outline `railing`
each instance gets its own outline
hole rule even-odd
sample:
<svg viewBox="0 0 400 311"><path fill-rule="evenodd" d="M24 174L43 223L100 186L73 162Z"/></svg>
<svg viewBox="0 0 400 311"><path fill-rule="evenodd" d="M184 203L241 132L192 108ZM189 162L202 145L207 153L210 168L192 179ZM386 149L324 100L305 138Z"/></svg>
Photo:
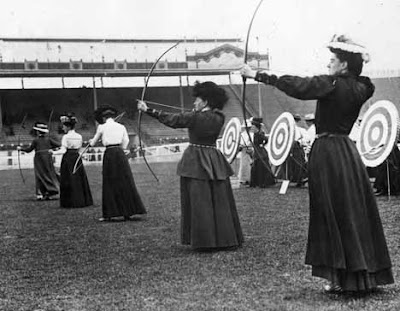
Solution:
<svg viewBox="0 0 400 311"><path fill-rule="evenodd" d="M156 146L142 148L149 162L173 162L178 161L184 151L187 147L189 143L180 143ZM22 169L29 169L33 168L33 162L34 152L28 153L20 151L20 164L18 162L18 151L14 150L9 150L7 151L0 151L0 170L11 169L17 169L21 166ZM90 165L92 164L97 165L102 163L105 147L92 147L83 155L82 159L85 165ZM127 155L130 161L136 161L141 162L143 158L142 153L137 149L133 150ZM59 167L61 163L62 155L54 155L53 158L55 167Z"/></svg>

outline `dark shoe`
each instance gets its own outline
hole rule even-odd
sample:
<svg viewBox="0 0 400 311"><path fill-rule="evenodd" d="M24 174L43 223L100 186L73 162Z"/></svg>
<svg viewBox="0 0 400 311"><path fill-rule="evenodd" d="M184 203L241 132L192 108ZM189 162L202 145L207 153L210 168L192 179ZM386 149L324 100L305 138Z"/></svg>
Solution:
<svg viewBox="0 0 400 311"><path fill-rule="evenodd" d="M329 285L325 285L324 288L324 292L328 294L339 294L344 292L340 285L335 285L331 284Z"/></svg>

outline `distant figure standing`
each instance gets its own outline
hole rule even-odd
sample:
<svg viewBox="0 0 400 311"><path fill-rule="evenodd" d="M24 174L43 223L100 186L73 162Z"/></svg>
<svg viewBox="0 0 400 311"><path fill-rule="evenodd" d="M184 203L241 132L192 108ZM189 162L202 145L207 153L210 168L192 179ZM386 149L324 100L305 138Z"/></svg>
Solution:
<svg viewBox="0 0 400 311"><path fill-rule="evenodd" d="M73 175L73 168L79 156L79 150L82 146L82 136L75 131L75 125L77 121L76 117L72 114L59 117L62 124L62 130L66 133L63 137L61 143L61 148L56 151L50 150L49 152L54 155L59 154L63 154L60 171L60 206L67 208L83 207L93 205L93 201L85 169L80 158L78 165L79 167L77 171Z"/></svg>
<svg viewBox="0 0 400 311"><path fill-rule="evenodd" d="M55 169L52 156L48 151L60 147L60 143L45 135L49 132L46 124L42 122L36 122L33 128L33 130L36 136L29 147L25 148L18 146L17 149L28 153L34 150L35 151L34 162L34 166L36 190L36 200L48 200L59 193L59 181Z"/></svg>
<svg viewBox="0 0 400 311"><path fill-rule="evenodd" d="M308 162L309 155L311 151L312 146L316 138L315 116L313 113L312 113L305 115L304 119L308 128L307 128L306 132L305 147L305 151L306 159Z"/></svg>
<svg viewBox="0 0 400 311"><path fill-rule="evenodd" d="M396 143L391 152L386 160L376 168L376 178L373 187L376 189L375 194L377 196L388 195L390 189L390 195L400 195L400 151ZM388 171L389 173L389 179L388 176Z"/></svg>
<svg viewBox="0 0 400 311"><path fill-rule="evenodd" d="M98 108L95 112L95 116L96 120L99 124L95 136L89 142L92 147L101 139L102 143L106 148L103 159L103 176L102 199L102 207L103 217L98 221L110 221L115 217L123 216L125 220L131 220L131 216L138 214L146 214L146 211L136 187L129 163L124 151L128 147L129 141L127 130L123 125L114 121L117 111L114 107L106 105Z"/></svg>
<svg viewBox="0 0 400 311"><path fill-rule="evenodd" d="M249 185L251 176L251 167L253 159L252 158L253 149L246 130L246 126L249 130L251 127L251 120L245 120L242 125L242 130L240 134L239 158L240 162L239 166L238 175L239 182L243 185ZM249 134L253 137L252 133Z"/></svg>
<svg viewBox="0 0 400 311"><path fill-rule="evenodd" d="M286 161L287 161L288 173L288 177L290 181L296 183L296 187L301 187L305 183L307 176L307 166L305 154L303 147L305 143L308 139L306 129L298 125L301 120L301 116L298 114L294 114L293 116L296 123L295 128L294 140L290 154Z"/></svg>
<svg viewBox="0 0 400 311"><path fill-rule="evenodd" d="M273 175L269 161L269 157L265 147L268 141L268 139L264 132L261 129L263 118L252 118L251 122L252 124L252 130L254 133L254 137L253 141L254 145L253 156L253 161L251 169L250 187L258 187L265 188L273 185L276 183L274 175Z"/></svg>

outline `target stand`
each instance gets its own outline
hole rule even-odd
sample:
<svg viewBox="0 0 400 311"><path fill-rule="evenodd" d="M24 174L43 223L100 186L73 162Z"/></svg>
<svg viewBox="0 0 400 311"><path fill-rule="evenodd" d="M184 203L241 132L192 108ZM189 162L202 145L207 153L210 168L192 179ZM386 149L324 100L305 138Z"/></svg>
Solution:
<svg viewBox="0 0 400 311"><path fill-rule="evenodd" d="M236 157L239 150L240 137L241 129L241 123L238 117L234 117L230 119L225 128L223 134L221 141L221 145L220 149L223 154L227 160L231 164Z"/></svg>
<svg viewBox="0 0 400 311"><path fill-rule="evenodd" d="M386 161L394 146L397 142L399 135L399 114L394 104L387 100L380 100L373 104L364 114L360 127L360 134L356 143L359 153L364 164L369 167L375 167ZM389 171L387 175L388 181L388 194L390 199L390 188ZM387 164L387 171L388 169L388 162Z"/></svg>
<svg viewBox="0 0 400 311"><path fill-rule="evenodd" d="M281 166L286 160L291 151L294 142L295 128L295 121L291 113L287 112L284 112L277 118L272 126L269 139L266 147L269 157L271 164L275 166ZM289 180L284 180L280 190L280 194L285 194L289 184Z"/></svg>

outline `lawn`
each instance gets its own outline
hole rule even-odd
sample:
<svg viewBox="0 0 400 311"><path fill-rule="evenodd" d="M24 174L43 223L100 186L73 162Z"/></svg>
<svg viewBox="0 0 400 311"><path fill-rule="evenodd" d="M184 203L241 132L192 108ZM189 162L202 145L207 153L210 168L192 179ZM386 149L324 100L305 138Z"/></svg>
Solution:
<svg viewBox="0 0 400 311"><path fill-rule="evenodd" d="M156 163L151 165L161 181L157 184L143 164L132 164L132 171L148 212L140 221L100 223L96 220L101 216L101 167L94 166L86 167L95 203L93 207L74 209L61 209L58 200L35 202L33 170L24 170L26 185L22 183L18 170L1 171L0 192L0 230L1 238L0 257L0 311L45 311L162 310L322 310L374 310L400 310L400 283L385 287L368 296L328 295L322 292L323 280L311 277L310 268L304 264L308 219L308 189L290 187L286 195L278 195L279 186L267 189L242 188L234 190L237 205L245 237L245 246L235 251L199 253L180 245L179 227L180 221L179 180L175 173L176 163ZM379 197L378 202L393 265L395 279L399 281L400 197L386 198Z"/></svg>

